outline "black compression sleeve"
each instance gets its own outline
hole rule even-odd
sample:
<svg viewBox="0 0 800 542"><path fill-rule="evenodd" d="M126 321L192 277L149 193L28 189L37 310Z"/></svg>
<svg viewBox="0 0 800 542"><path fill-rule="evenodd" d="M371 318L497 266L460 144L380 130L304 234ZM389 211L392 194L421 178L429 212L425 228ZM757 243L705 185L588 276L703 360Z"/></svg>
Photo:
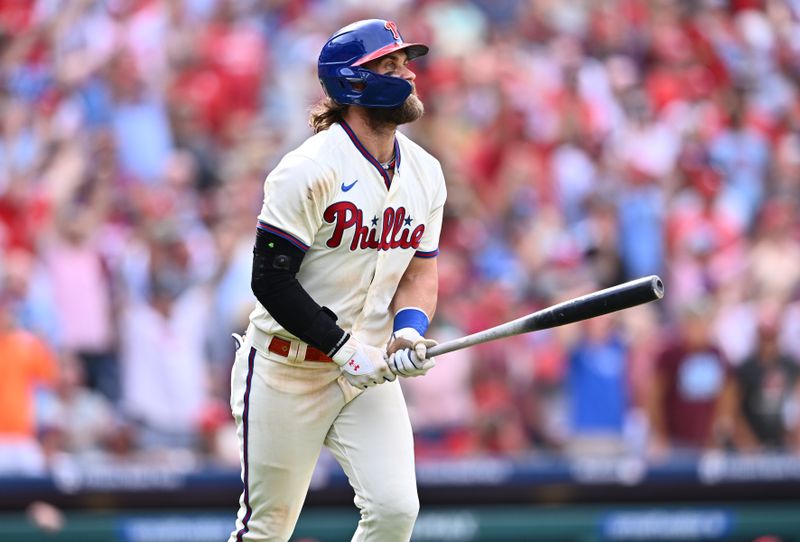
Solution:
<svg viewBox="0 0 800 542"><path fill-rule="evenodd" d="M346 333L336 324L337 316L329 309L316 303L295 277L304 256L304 252L288 241L274 234L258 229L255 242L251 286L252 290L258 300L278 323L288 331L307 343L331 356L344 341Z"/></svg>

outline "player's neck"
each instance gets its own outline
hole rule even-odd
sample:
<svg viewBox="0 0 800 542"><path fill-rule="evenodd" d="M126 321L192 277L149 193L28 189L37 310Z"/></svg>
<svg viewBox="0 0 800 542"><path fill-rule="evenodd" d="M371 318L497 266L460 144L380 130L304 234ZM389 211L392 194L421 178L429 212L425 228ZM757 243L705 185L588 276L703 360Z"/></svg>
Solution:
<svg viewBox="0 0 800 542"><path fill-rule="evenodd" d="M352 110L356 108L350 108L349 114L345 114L345 120L369 153L381 163L390 161L394 156L394 143L395 139L396 125L386 123L378 125L372 122L364 115Z"/></svg>

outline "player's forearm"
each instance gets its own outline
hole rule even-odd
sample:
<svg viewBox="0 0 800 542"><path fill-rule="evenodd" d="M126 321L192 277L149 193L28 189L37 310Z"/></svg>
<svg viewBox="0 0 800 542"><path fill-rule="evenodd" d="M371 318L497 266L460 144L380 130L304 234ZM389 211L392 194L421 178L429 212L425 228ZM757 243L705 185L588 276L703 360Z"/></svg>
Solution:
<svg viewBox="0 0 800 542"><path fill-rule="evenodd" d="M435 259L413 258L402 278L398 286L390 307L393 314L406 307L415 307L421 309L431 319L436 311L438 288L438 273Z"/></svg>

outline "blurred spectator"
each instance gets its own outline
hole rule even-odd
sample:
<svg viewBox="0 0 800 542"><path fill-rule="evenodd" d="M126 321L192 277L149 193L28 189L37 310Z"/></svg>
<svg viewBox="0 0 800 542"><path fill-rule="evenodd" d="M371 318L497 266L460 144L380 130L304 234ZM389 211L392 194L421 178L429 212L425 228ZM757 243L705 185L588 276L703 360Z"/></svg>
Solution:
<svg viewBox="0 0 800 542"><path fill-rule="evenodd" d="M800 247L797 242L797 211L791 201L776 199L767 202L760 210L760 215L753 239L752 247L747 257L752 283L753 293L758 296L773 299L779 302L788 301L797 293L800 285Z"/></svg>
<svg viewBox="0 0 800 542"><path fill-rule="evenodd" d="M34 132L34 127L32 122L35 118L29 106L19 99L7 98L2 103L2 121L0 125L0 192L6 190L10 182L17 179L23 179L35 172L43 157L42 154L41 141Z"/></svg>
<svg viewBox="0 0 800 542"><path fill-rule="evenodd" d="M791 204L797 205L799 196L798 192L800 181L800 132L796 129L780 136L776 144L774 167L774 181L775 187L774 192L777 197L787 200Z"/></svg>
<svg viewBox="0 0 800 542"><path fill-rule="evenodd" d="M475 404L475 416L473 422L475 437L474 451L485 454L510 455L521 455L530 447L530 442L521 413L516 405L516 399L510 385L507 366L508 360L502 357L488 358L484 355L480 363L473 366L472 383L472 392Z"/></svg>
<svg viewBox="0 0 800 542"><path fill-rule="evenodd" d="M146 450L162 450L172 448L192 450L199 444L200 426L208 399L209 387L207 369L206 338L209 322L209 299L206 291L194 283L188 266L187 247L179 231L162 223L150 235L146 297L142 299L134 298L124 309L120 323L122 378L122 408L125 415L139 426L139 446Z"/></svg>
<svg viewBox="0 0 800 542"><path fill-rule="evenodd" d="M37 236L41 233L42 224L48 216L50 209L46 196L36 188L29 185L26 177L10 175L4 179L7 181L0 192L0 245L5 251L19 250L31 253L35 252Z"/></svg>
<svg viewBox="0 0 800 542"><path fill-rule="evenodd" d="M53 453L65 452L83 460L95 460L107 451L117 427L115 410L111 402L102 394L85 386L84 363L75 355L66 352L60 356L60 372L52 394L42 404L41 422L47 435L46 441Z"/></svg>
<svg viewBox="0 0 800 542"><path fill-rule="evenodd" d="M607 287L623 282L625 277L619 252L619 244L618 231L619 225L615 206L608 196L593 195L586 198L584 205L586 217L575 226L575 236L584 256L584 264L592 280L602 287Z"/></svg>
<svg viewBox="0 0 800 542"><path fill-rule="evenodd" d="M37 421L36 400L37 386L54 386L58 374L57 365L53 355L44 342L32 334L17 327L12 309L12 300L7 291L0 288L0 374L0 472L20 474L39 474L45 469L45 458L37 438Z"/></svg>
<svg viewBox="0 0 800 542"><path fill-rule="evenodd" d="M735 371L741 392L740 407L746 426L741 428L743 436L753 449L764 449L774 451L794 451L798 449L800 432L800 365L797 360L781 350L778 339L781 311L779 305L769 301L762 306L757 325L757 338L754 351Z"/></svg>
<svg viewBox="0 0 800 542"><path fill-rule="evenodd" d="M111 122L123 171L139 181L147 183L157 182L163 172L173 144L163 97L148 89L141 77L140 70L131 54L122 50L109 65L109 82L113 102Z"/></svg>
<svg viewBox="0 0 800 542"><path fill-rule="evenodd" d="M117 400L119 396L118 367L113 345L114 336L110 277L98 241L100 223L95 213L86 208L76 206L63 209L58 218L53 239L42 252L52 281L61 336L60 346L67 351L74 352L82 364L85 378L81 383L101 392L110 400Z"/></svg>
<svg viewBox="0 0 800 542"><path fill-rule="evenodd" d="M620 181L620 193L617 207L619 216L619 243L623 269L627 278L663 273L666 248L664 236L665 204L664 195L657 185L646 180L631 178Z"/></svg>
<svg viewBox="0 0 800 542"><path fill-rule="evenodd" d="M575 457L598 455L616 455L625 452L624 439L625 422L629 410L628 349L621 336L614 315L606 315L582 323L580 335L568 354L569 362L566 377L566 402L570 420L566 451Z"/></svg>
<svg viewBox="0 0 800 542"><path fill-rule="evenodd" d="M650 452L655 458L663 459L668 452L694 452L723 446L725 437L729 436L735 407L735 389L730 367L711 338L710 327L713 308L708 298L701 298L695 302L682 306L675 338L668 343L657 359L655 373L651 383L648 408L651 435Z"/></svg>
<svg viewBox="0 0 800 542"><path fill-rule="evenodd" d="M749 110L740 90L736 95L739 102L731 104L728 127L715 137L709 144L711 159L724 175L725 184L723 197L739 223L749 226L757 213L765 193L770 155L769 147L765 138L754 129L746 124L744 118Z"/></svg>
<svg viewBox="0 0 800 542"><path fill-rule="evenodd" d="M744 227L730 211L721 204L722 179L721 172L708 162L704 152L700 151L701 156L687 159L683 164L683 173L686 178L687 186L675 195L669 214L666 232L669 250L672 257L669 279L672 284L670 302L676 308L699 297L716 295L722 286L742 273L744 268Z"/></svg>
<svg viewBox="0 0 800 542"><path fill-rule="evenodd" d="M220 87L218 109L218 125L213 126L215 134L225 143L240 137L241 130L259 110L261 103L261 87L264 74L268 69L266 56L268 46L258 28L252 22L243 3L234 0L218 0L212 17L202 32L198 44L203 64L212 70Z"/></svg>
<svg viewBox="0 0 800 542"><path fill-rule="evenodd" d="M622 106L625 113L624 123L611 139L611 152L629 178L641 180L652 180L658 183L664 182L675 166L680 148L680 139L674 129L659 119L652 100L644 90L633 88L623 96Z"/></svg>
<svg viewBox="0 0 800 542"><path fill-rule="evenodd" d="M3 282L4 294L10 298L11 308L20 327L33 332L48 343L50 347L56 348L60 345L61 337L61 332L55 306L53 289L43 261L31 253L21 250L12 250L5 253L5 258L2 262L4 275Z"/></svg>

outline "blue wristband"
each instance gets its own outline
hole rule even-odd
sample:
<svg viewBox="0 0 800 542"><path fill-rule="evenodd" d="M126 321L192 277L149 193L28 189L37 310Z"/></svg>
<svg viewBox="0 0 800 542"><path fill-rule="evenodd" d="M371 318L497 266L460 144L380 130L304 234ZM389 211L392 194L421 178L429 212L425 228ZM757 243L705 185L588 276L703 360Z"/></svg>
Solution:
<svg viewBox="0 0 800 542"><path fill-rule="evenodd" d="M421 336L423 337L429 326L429 320L425 312L418 308L412 307L401 309L395 316L393 324L393 333L403 328L412 328L418 331Z"/></svg>

